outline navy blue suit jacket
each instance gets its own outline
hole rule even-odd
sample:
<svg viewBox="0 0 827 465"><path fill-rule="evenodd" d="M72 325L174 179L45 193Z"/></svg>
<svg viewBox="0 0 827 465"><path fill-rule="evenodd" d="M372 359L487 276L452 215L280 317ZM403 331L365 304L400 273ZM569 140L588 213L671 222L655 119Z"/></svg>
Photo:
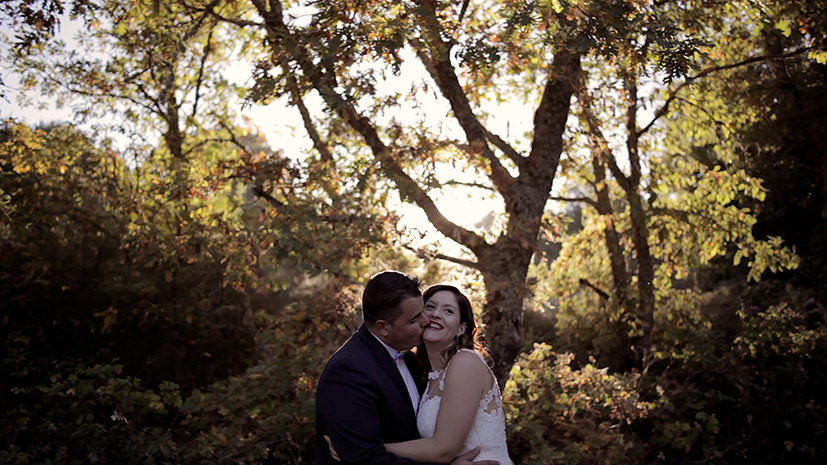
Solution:
<svg viewBox="0 0 827 465"><path fill-rule="evenodd" d="M363 324L339 350L330 358L320 377L316 394L317 465L357 464L362 465L409 465L415 463L408 459L398 457L385 451L384 443L402 442L419 438L414 409L404 382L388 351ZM325 435L329 438L340 462L333 457ZM415 377L421 394L425 384Z"/></svg>

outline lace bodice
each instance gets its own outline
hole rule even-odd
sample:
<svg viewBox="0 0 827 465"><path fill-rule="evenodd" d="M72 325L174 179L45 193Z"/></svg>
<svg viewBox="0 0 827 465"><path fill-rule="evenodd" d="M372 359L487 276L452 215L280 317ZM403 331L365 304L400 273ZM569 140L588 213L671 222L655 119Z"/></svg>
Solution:
<svg viewBox="0 0 827 465"><path fill-rule="evenodd" d="M473 460L498 460L501 465L508 465L512 464L507 452L505 429L505 422L500 393L495 376L491 373L491 387L480 400L475 418L470 433L457 455L467 452L477 446L481 447L480 454ZM450 362L445 369L429 373L429 380L427 389L421 400L417 417L417 426L421 437L433 437L438 413L445 386L445 378L450 366ZM480 354L470 349L459 349L463 351L471 352L479 357L480 362L488 368Z"/></svg>

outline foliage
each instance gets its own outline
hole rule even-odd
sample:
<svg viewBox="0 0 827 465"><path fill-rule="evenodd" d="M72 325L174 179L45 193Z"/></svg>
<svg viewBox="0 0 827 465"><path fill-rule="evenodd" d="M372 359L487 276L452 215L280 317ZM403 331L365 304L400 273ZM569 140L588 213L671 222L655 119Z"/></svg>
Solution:
<svg viewBox="0 0 827 465"><path fill-rule="evenodd" d="M85 136L67 125L33 131L24 125L9 123L4 133L1 180L16 209L14 214L3 222L10 232L2 242L3 266L4 347L17 355L7 361L17 366L9 372L35 383L45 378L53 360L79 360L91 366L120 359L127 373L156 385L172 374L174 380L187 388L219 379L243 367L253 348L252 334L244 322L246 309L243 296L231 287L249 274L249 266L239 267L249 256L241 235L226 235L231 229L231 211L219 211L199 221L179 222L177 209L160 177L144 177L128 171L122 159L111 148L98 148ZM190 361L213 356L215 364L197 365ZM204 195L207 206L221 201Z"/></svg>
<svg viewBox="0 0 827 465"><path fill-rule="evenodd" d="M37 2L33 0L25 0L18 2L3 2L0 8L0 24L15 33L14 41L16 47L26 49L42 43L52 38L60 26L61 18L67 11L63 1L49 1ZM88 0L77 0L68 3L71 7L69 14L73 17L81 16L86 14L95 7L95 2Z"/></svg>
<svg viewBox="0 0 827 465"><path fill-rule="evenodd" d="M578 369L572 369L573 354L555 354L547 344L537 344L531 352L522 356L515 365L503 392L503 400L509 425L508 432L509 452L515 463L534 464L638 463L642 445L630 433L629 424L647 416L650 405L640 399L636 390L637 376L609 374L606 369L599 369L590 364Z"/></svg>
<svg viewBox="0 0 827 465"><path fill-rule="evenodd" d="M389 200L397 196L424 209L435 227L470 250L476 260L419 251L417 258L444 258L475 270L463 276L476 293L485 287L482 316L488 343L498 345L500 376L517 360L503 389L511 454L517 463L825 463L826 391L825 250L824 79L825 2L820 1L595 1L418 2L101 2L87 12L79 43L94 55L82 56L48 38L59 4L3 3L2 15L30 14L17 26L39 37L30 47L12 47L5 56L23 73L29 103L37 90L74 106L79 118L98 119L96 134L123 133L127 146L91 137L66 124L34 128L9 120L0 135L0 438L2 463L214 463L314 461L313 388L324 361L358 324L355 283L380 268L418 269L418 259L387 246L398 231ZM257 58L250 98L264 103L282 97L296 107L315 153L289 159L237 119L230 104L243 90L221 76L227 62L249 56ZM473 228L446 220L433 199L458 184L502 197L505 210L494 228ZM578 219L544 212L553 180L558 200L577 203ZM651 326L641 317L647 284L652 292ZM422 273L429 282L445 277L433 260ZM534 114L534 124L520 125L516 114ZM531 289L536 309L522 312ZM640 354L639 365L627 364L630 353Z"/></svg>
<svg viewBox="0 0 827 465"><path fill-rule="evenodd" d="M664 329L657 336L657 350L641 386L641 396L656 396L662 400L658 409L653 410L638 432L652 445L646 463L689 463L700 460L718 463L820 463L825 455L822 438L826 416L823 402L824 370L825 318L824 307L812 300L812 291L782 287L770 281L753 287L735 286L724 287L685 307L669 309L665 320L659 326Z"/></svg>
<svg viewBox="0 0 827 465"><path fill-rule="evenodd" d="M695 91L690 85L719 87L715 79L703 80L708 74L762 61L758 59L739 65L743 50L731 54L726 40L706 45L703 54L697 54L692 65L702 70L684 78L682 83L661 87L658 67L640 56L643 51L619 48L615 57L607 63L589 60L583 64L589 72L578 91L575 111L581 124L574 128L569 151L561 161L563 186L558 200L584 204L584 228L572 235L556 232L564 250L554 263L535 263L530 274L540 283L534 294L539 302L553 300L559 307L564 347L580 354L593 354L615 370L642 365L643 354L648 350L659 308L680 297L680 289L693 286L698 271L720 257L726 257L751 280L800 266L800 257L784 238L753 230L767 192L761 181L734 161L732 141L726 138L736 126L752 120L750 115L731 111L722 95ZM701 30L715 38L709 27L696 25L702 7L677 9L667 3L650 14L681 25L681 30ZM717 59L731 64L702 68ZM640 44L652 39L640 32ZM734 81L733 86L745 86L743 81ZM742 48L750 41L740 40ZM748 19L753 11L743 13Z"/></svg>
<svg viewBox="0 0 827 465"><path fill-rule="evenodd" d="M53 0L47 0L39 2L32 0L25 0L21 1L5 1L0 4L0 26L3 26L3 31L0 35L5 43L7 40L10 46L19 52L28 52L51 40L60 27L61 19L66 13L66 6L63 1ZM93 0L76 0L69 3L71 7L69 14L71 18L83 17L96 7ZM7 99L6 86L2 76L0 76L0 99ZM7 32L13 32L14 38L5 37Z"/></svg>
<svg viewBox="0 0 827 465"><path fill-rule="evenodd" d="M191 436L183 458L193 462L226 463L269 460L279 463L307 463L315 460L314 395L316 382L327 359L357 327L359 320L355 313L358 301L353 289L347 287L337 290L341 284L330 283L315 294L315 298L294 303L275 316L262 309L257 315L258 339L266 355L260 363L238 376L216 384L208 389L196 391L184 403L185 419L181 424Z"/></svg>
<svg viewBox="0 0 827 465"><path fill-rule="evenodd" d="M183 201L173 198L160 176L129 169L115 151L66 125L33 130L10 121L3 132L2 187L9 197L2 223L3 283L3 391L4 419L0 429L5 452L4 463L113 461L129 463L222 461L237 457L312 457L312 389L325 358L355 329L352 294L337 291L348 283L344 277L313 294L314 300L284 308L264 279L275 279L274 262L257 268L242 220L251 217L232 175L240 168L219 158L204 168L202 189ZM355 250L346 250L337 266L343 270ZM281 222L283 228L293 228L297 223ZM273 443L262 443L261 430ZM189 221L176 221L184 211ZM261 289L254 293L253 277ZM296 254L300 248L281 248Z"/></svg>
<svg viewBox="0 0 827 465"><path fill-rule="evenodd" d="M315 153L308 163L324 169L308 171L332 178L352 173L369 189L384 193L394 189L401 200L421 208L434 228L469 251L473 258L438 256L479 271L487 289L482 317L486 330L498 336L489 338L497 378L503 381L522 346L522 303L529 293L526 273L536 246L544 210L567 139L571 96L577 88L583 62L607 58L622 65L621 55L635 58L626 64L631 68L663 69L669 78L683 77L700 42L646 2L593 0L578 2L505 1L492 4L408 1L390 5L384 1L349 2L253 2L252 17L210 6L215 16L251 34L264 46L254 72L256 83L249 94L257 103L285 97L298 109ZM435 200L439 192L454 186L473 187L472 197L495 196L504 207L503 226L498 235L460 224L445 216ZM504 109L510 103L535 117L511 135L509 117ZM460 176L442 176L438 169L448 165L476 175L469 183Z"/></svg>
<svg viewBox="0 0 827 465"><path fill-rule="evenodd" d="M262 307L256 311L257 339L266 357L240 374L193 391L184 398L176 384L164 381L156 390L147 389L140 380L123 375L121 365L76 366L55 366L51 380L43 385L13 390L11 399L16 406L8 410L0 427L4 444L3 463L81 463L113 461L119 463L235 463L241 461L273 461L277 463L305 463L313 460L315 453L315 435L313 431L313 395L315 383L327 357L347 338L357 322L354 312L356 302L353 290L332 282L320 289L317 300L296 302L275 316ZM269 295L261 303L272 301Z"/></svg>
<svg viewBox="0 0 827 465"><path fill-rule="evenodd" d="M751 206L758 220L754 228L756 238L780 237L808 261L822 254L817 252L826 196L821 182L826 169L819 155L824 151L820 128L824 126L823 105L825 99L824 66L810 56L815 52L823 53L825 33L822 22L815 19L825 8L824 2L772 2L760 7L749 2L725 5L724 12L729 16L737 7L742 13L743 21L711 21L703 25L715 39L715 51L704 57L703 65L717 70L717 79L699 80L693 84L692 91L682 98L687 104L675 108L667 134L672 147L691 156L711 168L715 166L745 170L752 177L761 179L765 195L760 204L739 198L740 205ZM774 57L758 61L753 57ZM728 63L742 63L738 66L724 66Z"/></svg>
<svg viewBox="0 0 827 465"><path fill-rule="evenodd" d="M742 170L722 170L718 166L708 169L696 161L676 157L671 162L660 159L654 160L652 189L656 196L652 203L651 233L658 239L653 241L654 255L661 260L658 289L666 291L671 280L685 279L691 271L708 264L715 258L725 254L728 249L735 249L733 264L737 267L744 258L748 259L748 279L758 281L767 269L775 272L798 267L799 259L792 250L785 246L780 238L772 237L762 241L753 237L752 230L756 220L750 209L737 206L738 199L746 198L761 201L765 195L760 180L750 177Z"/></svg>
<svg viewBox="0 0 827 465"><path fill-rule="evenodd" d="M122 365L79 365L72 371L56 365L51 383L34 387L13 390L16 407L9 408L5 413L2 428L3 450L0 454L0 460L7 464L46 463L92 463L114 461L118 463L142 463L171 462L176 460L176 446L172 438L171 422L182 403L177 384L165 382L160 385L157 393L142 386L139 379L122 375Z"/></svg>

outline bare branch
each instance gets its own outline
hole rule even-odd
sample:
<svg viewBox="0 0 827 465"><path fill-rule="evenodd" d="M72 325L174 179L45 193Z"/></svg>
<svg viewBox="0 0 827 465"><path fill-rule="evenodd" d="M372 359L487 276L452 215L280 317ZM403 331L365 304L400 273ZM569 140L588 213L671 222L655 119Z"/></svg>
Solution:
<svg viewBox="0 0 827 465"><path fill-rule="evenodd" d="M476 188L485 190L490 191L495 191L492 187L482 184L471 182L464 182L452 180L444 182L443 185L458 186L462 186Z"/></svg>
<svg viewBox="0 0 827 465"><path fill-rule="evenodd" d="M206 43L200 62L195 88L195 94L192 106L192 116L196 116L200 96L200 92L203 81L203 78L205 67L208 57L212 50L212 41L213 31L211 30L208 35Z"/></svg>

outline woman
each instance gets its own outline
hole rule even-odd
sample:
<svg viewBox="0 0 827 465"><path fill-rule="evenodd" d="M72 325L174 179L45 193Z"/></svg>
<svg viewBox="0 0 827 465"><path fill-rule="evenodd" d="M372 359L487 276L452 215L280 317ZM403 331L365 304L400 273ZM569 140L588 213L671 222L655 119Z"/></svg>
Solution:
<svg viewBox="0 0 827 465"><path fill-rule="evenodd" d="M442 284L429 287L423 295L425 316L430 320L423 334L423 346L426 351L431 370L426 391L421 400L417 417L417 425L422 439L385 445L386 450L398 456L410 458L418 462L451 462L456 456L479 446L481 450L474 460L497 460L502 465L511 465L505 441L505 424L500 394L496 378L475 347L476 328L470 301L456 287Z"/></svg>

